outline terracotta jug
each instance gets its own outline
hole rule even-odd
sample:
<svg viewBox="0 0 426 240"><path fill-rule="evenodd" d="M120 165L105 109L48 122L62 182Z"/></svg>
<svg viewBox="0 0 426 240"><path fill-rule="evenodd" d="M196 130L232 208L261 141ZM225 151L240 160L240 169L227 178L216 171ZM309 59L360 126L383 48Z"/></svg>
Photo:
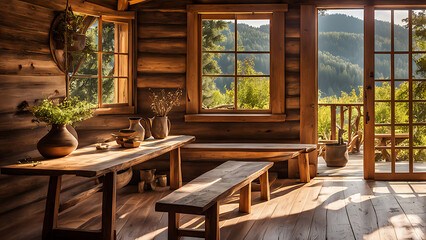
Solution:
<svg viewBox="0 0 426 240"><path fill-rule="evenodd" d="M73 152L78 146L78 142L76 138L67 130L66 125L58 125L54 124L48 134L43 137L37 144L37 148L41 155L46 158L57 158L66 156Z"/></svg>
<svg viewBox="0 0 426 240"><path fill-rule="evenodd" d="M145 139L145 130L143 126L141 125L140 120L143 118L139 117L129 117L130 124L129 129L135 131L135 136L141 141Z"/></svg>
<svg viewBox="0 0 426 240"><path fill-rule="evenodd" d="M167 116L155 116L154 118L150 119L151 123L151 132L153 137L157 139L162 139L167 137L170 131L171 127L171 123Z"/></svg>

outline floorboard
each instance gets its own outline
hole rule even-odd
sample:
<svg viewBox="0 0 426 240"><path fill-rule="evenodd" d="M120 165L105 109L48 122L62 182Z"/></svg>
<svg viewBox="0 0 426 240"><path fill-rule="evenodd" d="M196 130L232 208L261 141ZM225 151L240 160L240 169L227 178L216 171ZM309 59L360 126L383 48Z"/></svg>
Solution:
<svg viewBox="0 0 426 240"><path fill-rule="evenodd" d="M334 177L324 176L313 179L310 183L302 184L298 180L286 179L280 179L271 185L271 200L266 202L260 199L260 192L252 192L252 208L250 214L238 212L239 192L221 201L220 206L220 213L221 239L235 240L239 239L258 240L315 239L319 240L332 239L426 239L426 182L404 181L393 182L379 181L367 181L359 177ZM118 191L116 225L117 239L121 240L146 239L155 239L160 240L167 239L167 232L168 214L160 212L155 212L154 206L157 201L171 192L170 190L160 191L148 191L144 193L138 193L136 186L128 186ZM100 229L102 193L97 193L82 203L61 213L59 219L59 227L72 227L89 230ZM189 228L204 229L204 216L181 214L181 225ZM19 236L27 236L22 232L3 232L3 237L14 236L13 239L40 239L41 233L41 220L31 228L38 229L39 233L25 238ZM43 216L39 213L34 219L39 219ZM194 240L186 237L182 240Z"/></svg>

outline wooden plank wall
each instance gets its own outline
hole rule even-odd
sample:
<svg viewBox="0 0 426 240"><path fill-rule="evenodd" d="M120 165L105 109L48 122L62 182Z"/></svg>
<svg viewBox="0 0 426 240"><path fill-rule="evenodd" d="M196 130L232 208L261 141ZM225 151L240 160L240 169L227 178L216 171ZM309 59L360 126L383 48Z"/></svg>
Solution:
<svg viewBox="0 0 426 240"><path fill-rule="evenodd" d="M5 0L0 2L0 112L0 165L11 164L24 157L37 155L36 146L37 141L47 133L48 129L44 125L31 122L32 114L19 112L19 107L24 101L32 106L37 99L42 99L51 95L60 96L65 96L65 85L64 74L60 71L51 57L49 46L49 33L50 25L57 11L64 11L66 0ZM33 239L41 233L41 219L33 217L44 211L44 201L47 191L48 178L31 176L23 177L0 175L0 235L2 239ZM80 146L109 138L111 129L118 129L128 127L127 116L105 116L92 118L76 127L79 134ZM72 196L77 194L93 185L94 181L89 179L66 176L63 181L61 201L65 201ZM99 11L109 11L116 8L117 0L95 0L83 2L78 0L69 0L75 12L82 8Z"/></svg>
<svg viewBox="0 0 426 240"><path fill-rule="evenodd" d="M131 6L130 10L138 11L138 58L137 71L138 113L151 118L153 114L150 108L149 89L166 88L173 92L176 88L185 88L186 64L186 33L187 27L186 4L216 3L254 3L249 1L199 1L181 0L177 1L163 0L157 0ZM286 84L286 108L287 120L281 123L184 123L185 105L185 99L181 99L180 105L175 108L169 116L172 123L172 134L186 134L195 135L198 142L229 142L242 140L256 142L299 142L300 128L300 111L299 106L300 90L299 86L300 64L300 6L290 4L285 21L286 62L285 66ZM183 156L184 177L192 178L199 169L209 169L215 166L214 162L206 163L188 162L193 157L187 154ZM282 3L282 1L262 1L262 3ZM144 167L151 167L156 166L147 162ZM286 169L286 163L282 164L281 169Z"/></svg>

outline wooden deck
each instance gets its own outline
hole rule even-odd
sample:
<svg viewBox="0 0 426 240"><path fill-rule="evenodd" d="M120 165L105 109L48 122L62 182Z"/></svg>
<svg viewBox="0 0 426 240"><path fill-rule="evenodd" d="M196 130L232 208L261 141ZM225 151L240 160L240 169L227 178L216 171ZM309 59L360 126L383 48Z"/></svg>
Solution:
<svg viewBox="0 0 426 240"><path fill-rule="evenodd" d="M391 182L365 181L360 178L324 177L318 177L307 184L302 184L295 180L277 180L273 185L271 191L271 200L267 202L261 201L259 192L253 192L253 204L251 214L238 213L238 194L229 197L221 204L220 213L221 239L254 239L392 239L426 239L426 182ZM118 239L167 239L167 213L155 212L154 205L156 201L167 195L171 191L137 193L136 186L128 186L118 191L117 204L116 228L118 235ZM100 228L101 198L101 193L97 193L86 201L72 209L64 211L59 217L59 227L79 228L87 230ZM32 217L20 227L20 231L14 233L1 231L5 239L40 239L42 211ZM186 227L203 228L203 217L192 215L182 215L181 222Z"/></svg>

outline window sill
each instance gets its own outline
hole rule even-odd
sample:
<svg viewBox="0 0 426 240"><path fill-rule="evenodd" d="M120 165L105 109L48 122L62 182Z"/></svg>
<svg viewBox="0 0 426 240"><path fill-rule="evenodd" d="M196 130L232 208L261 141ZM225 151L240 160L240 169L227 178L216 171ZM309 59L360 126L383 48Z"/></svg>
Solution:
<svg viewBox="0 0 426 240"><path fill-rule="evenodd" d="M284 122L286 118L286 114L186 114L185 117L185 122Z"/></svg>
<svg viewBox="0 0 426 240"><path fill-rule="evenodd" d="M120 114L134 114L134 107L132 106L121 106L119 107L108 107L98 108L96 109L94 114L97 115L101 115Z"/></svg>

